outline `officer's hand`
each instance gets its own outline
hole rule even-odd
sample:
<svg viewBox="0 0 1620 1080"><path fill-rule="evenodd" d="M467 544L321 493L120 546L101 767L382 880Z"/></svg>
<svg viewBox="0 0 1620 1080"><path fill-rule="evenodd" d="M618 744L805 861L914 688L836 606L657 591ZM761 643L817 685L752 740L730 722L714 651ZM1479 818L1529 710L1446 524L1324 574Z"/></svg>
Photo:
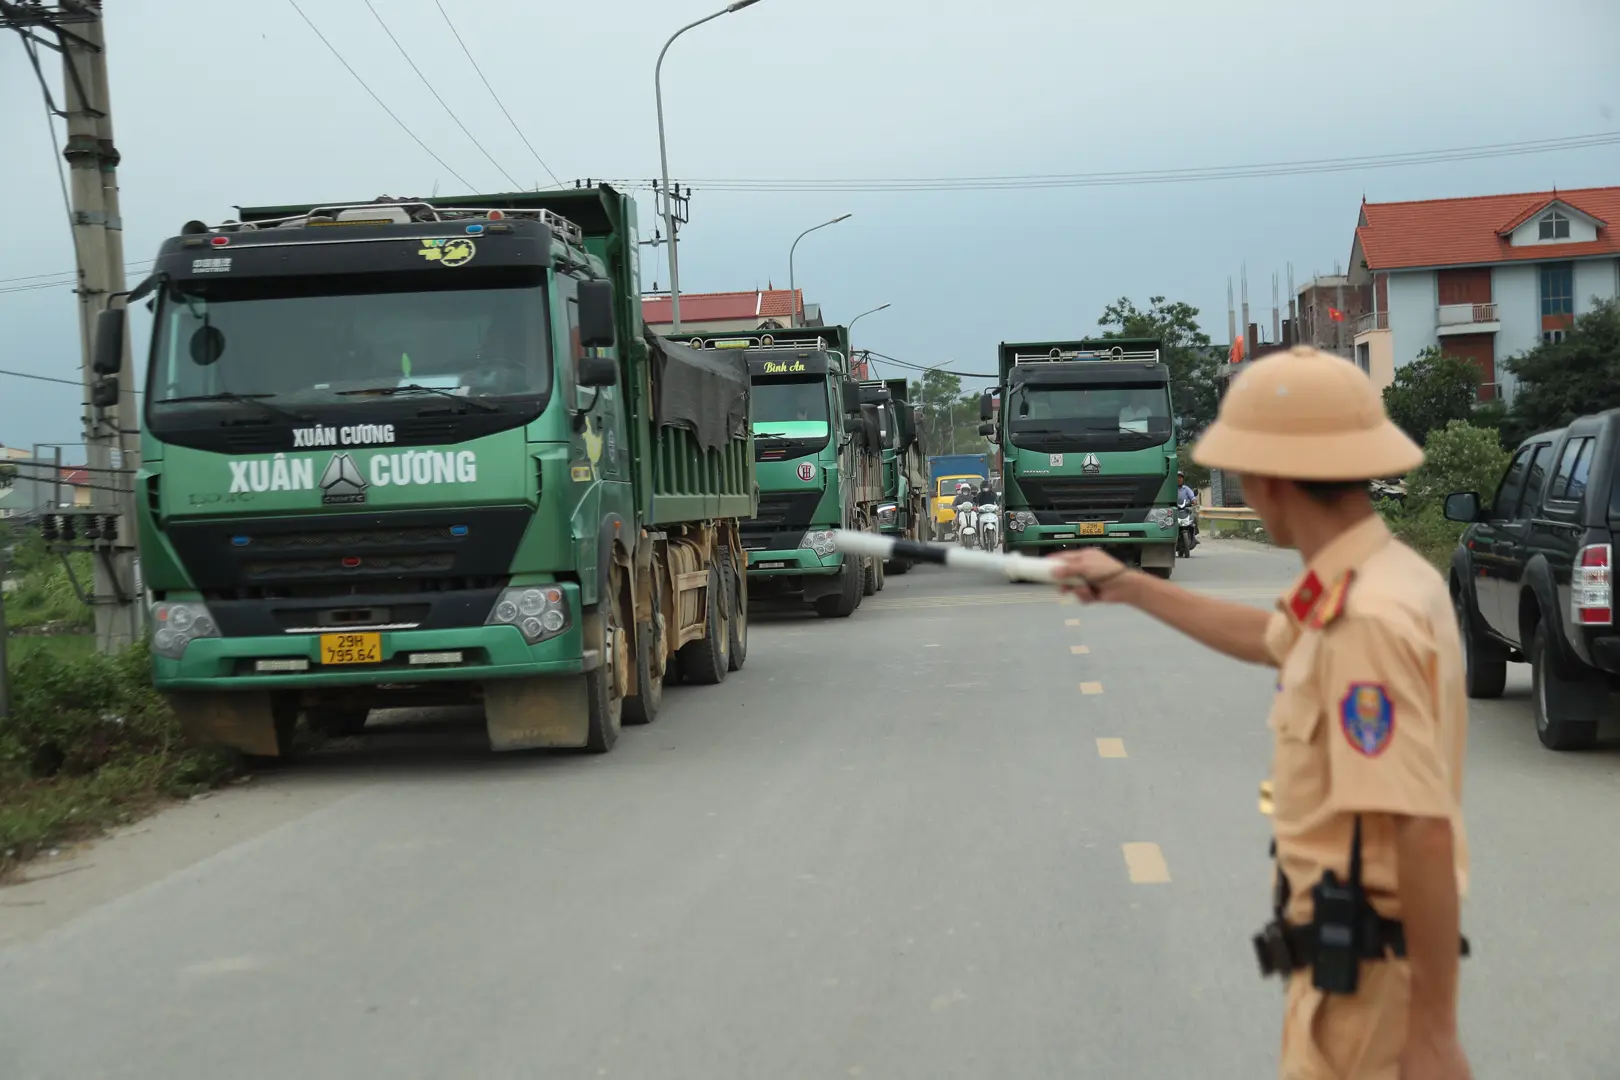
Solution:
<svg viewBox="0 0 1620 1080"><path fill-rule="evenodd" d="M1473 1076L1468 1062L1455 1035L1444 1036L1414 1032L1409 1035L1399 1062L1399 1080L1472 1080Z"/></svg>
<svg viewBox="0 0 1620 1080"><path fill-rule="evenodd" d="M1057 563L1057 575L1061 589L1074 595L1084 603L1099 602L1122 602L1125 585L1131 575L1123 563L1098 548L1084 548L1079 550L1064 552L1050 557Z"/></svg>

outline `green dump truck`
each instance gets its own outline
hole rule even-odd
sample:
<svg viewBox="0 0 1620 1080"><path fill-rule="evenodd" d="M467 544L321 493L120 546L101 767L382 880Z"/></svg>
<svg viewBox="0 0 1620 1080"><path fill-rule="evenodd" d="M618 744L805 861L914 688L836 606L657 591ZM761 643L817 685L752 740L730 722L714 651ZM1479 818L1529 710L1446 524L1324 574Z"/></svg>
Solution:
<svg viewBox="0 0 1620 1080"><path fill-rule="evenodd" d="M564 191L253 208L221 227L192 222L161 246L152 278L133 296L154 295L155 325L146 377L142 468L136 480L142 570L153 600L153 679L200 738L266 757L288 754L298 718L334 734L355 733L377 707L481 703L494 749L567 748L610 751L625 723L654 719L667 678L714 684L742 665L748 647L740 524L756 507L747 367L740 355L696 351L648 335L642 325L634 201L607 186ZM112 357L124 330L117 310L100 327L97 358Z"/></svg>
<svg viewBox="0 0 1620 1080"><path fill-rule="evenodd" d="M1169 577L1175 564L1175 470L1177 454L1169 368L1162 362L1160 341L1147 338L1001 344L999 351L999 419L991 390L981 396L981 432L995 440L1002 455L1006 550L1028 554L1095 544L1161 577Z"/></svg>
<svg viewBox="0 0 1620 1080"><path fill-rule="evenodd" d="M863 557L849 558L833 550L833 529L874 530L882 492L881 413L876 404L862 402L860 384L851 377L848 330L834 326L702 335L685 340L693 349L745 358L751 381L752 428L760 494L757 517L741 524L742 540L748 554L749 588L757 598L798 598L824 617L849 617L863 599L883 587L882 561Z"/></svg>
<svg viewBox="0 0 1620 1080"><path fill-rule="evenodd" d="M875 404L879 410L883 468L882 500L876 509L877 530L885 535L914 540L928 540L928 481L925 469L925 454L918 429L915 406L908 401L908 386L905 379L865 381L861 384L863 404ZM904 575L912 564L906 559L887 560L883 567L886 572Z"/></svg>

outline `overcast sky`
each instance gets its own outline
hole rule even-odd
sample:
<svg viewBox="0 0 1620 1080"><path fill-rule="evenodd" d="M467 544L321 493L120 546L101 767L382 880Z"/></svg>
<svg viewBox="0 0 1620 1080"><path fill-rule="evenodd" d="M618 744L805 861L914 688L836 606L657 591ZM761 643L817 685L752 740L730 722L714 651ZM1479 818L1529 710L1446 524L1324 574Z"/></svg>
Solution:
<svg viewBox="0 0 1620 1080"><path fill-rule="evenodd" d="M671 172L697 187L682 240L683 287L694 292L786 285L789 244L802 229L846 212L854 216L799 245L797 280L831 322L891 302L859 325L856 343L914 362L988 371L997 341L1088 334L1108 300L1159 294L1199 306L1206 331L1226 340L1226 281L1246 261L1256 320L1269 323L1272 271L1305 279L1347 260L1358 202L1620 184L1620 146L1391 169L1170 184L971 191L805 192L705 190L701 180L942 178L1194 168L1450 149L1620 130L1620 5L1611 0L1377 0L1331 5L1283 0L996 0L768 0L687 33L671 50L663 74ZM128 259L145 261L186 219L223 220L235 205L461 192L453 170L482 192L512 186L437 104L360 0L298 0L335 47L446 166L418 147L344 69L285 0L111 0L107 27ZM543 160L561 178L655 176L659 164L651 73L665 37L723 0L441 0L491 83ZM14 34L0 37L0 188L8 222L0 280L72 270L73 258L55 170L60 134L48 137L38 87ZM493 102L431 0L372 0L412 57L494 159L526 187L551 181ZM35 281L0 281L0 368L76 378L79 348L72 294L64 287L6 292ZM0 375L0 444L80 439L77 389Z"/></svg>

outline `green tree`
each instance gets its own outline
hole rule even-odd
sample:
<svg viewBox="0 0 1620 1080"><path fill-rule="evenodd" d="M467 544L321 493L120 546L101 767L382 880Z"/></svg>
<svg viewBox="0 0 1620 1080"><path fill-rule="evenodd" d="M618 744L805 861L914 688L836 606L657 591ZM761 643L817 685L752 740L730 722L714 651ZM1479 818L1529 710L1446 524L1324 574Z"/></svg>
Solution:
<svg viewBox="0 0 1620 1080"><path fill-rule="evenodd" d="M1383 392L1384 404L1390 418L1416 442L1423 446L1432 431L1444 428L1454 421L1470 421L1475 408L1481 373L1477 365L1467 359L1443 354L1439 348L1431 347L1424 350L1413 360L1397 370L1391 383Z"/></svg>
<svg viewBox="0 0 1620 1080"><path fill-rule="evenodd" d="M1578 317L1562 342L1543 344L1506 362L1505 367L1517 377L1519 384L1509 413L1507 431L1514 442L1537 431L1563 426L1574 418L1620 406L1620 299L1601 302L1591 312Z"/></svg>
<svg viewBox="0 0 1620 1080"><path fill-rule="evenodd" d="M1146 310L1139 309L1128 297L1122 297L1105 308L1098 325L1106 328L1103 338L1156 338L1161 341L1165 361L1170 368L1173 387L1173 408L1181 420L1180 442L1191 442L1215 417L1218 406L1216 378L1220 365L1209 338L1197 324L1198 309L1184 302L1167 302L1164 296L1152 296Z"/></svg>
<svg viewBox="0 0 1620 1080"><path fill-rule="evenodd" d="M1425 462L1408 476L1405 503L1385 503L1380 506L1396 535L1442 569L1447 566L1464 526L1444 518L1444 496L1454 491L1477 491L1488 500L1505 470L1509 457L1496 431L1455 419L1442 428L1431 431L1425 443Z"/></svg>
<svg viewBox="0 0 1620 1080"><path fill-rule="evenodd" d="M962 391L961 377L937 370L923 372L922 380L911 382L910 394L919 407L920 425L927 454L982 452L986 447L985 440L976 432L979 424L978 407L979 393Z"/></svg>

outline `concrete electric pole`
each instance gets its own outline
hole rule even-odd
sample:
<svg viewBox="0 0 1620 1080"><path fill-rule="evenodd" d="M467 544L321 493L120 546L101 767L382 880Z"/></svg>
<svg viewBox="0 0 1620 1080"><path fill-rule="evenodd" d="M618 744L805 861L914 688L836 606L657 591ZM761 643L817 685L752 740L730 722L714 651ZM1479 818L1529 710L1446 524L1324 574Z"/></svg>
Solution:
<svg viewBox="0 0 1620 1080"><path fill-rule="evenodd" d="M92 366L98 315L125 292L122 225L116 171L120 156L114 144L101 4L92 0L63 0L55 4L0 1L0 25L22 33L34 57L39 45L59 51L63 64L63 117L68 127L63 155L70 168L70 214L78 273L77 291L81 340L87 482L91 495L90 516L76 515L78 536L91 541L94 582L91 592L98 648L110 652L132 645L144 631L137 577L132 479L138 466L138 418L130 344L125 336L115 395L111 380Z"/></svg>

